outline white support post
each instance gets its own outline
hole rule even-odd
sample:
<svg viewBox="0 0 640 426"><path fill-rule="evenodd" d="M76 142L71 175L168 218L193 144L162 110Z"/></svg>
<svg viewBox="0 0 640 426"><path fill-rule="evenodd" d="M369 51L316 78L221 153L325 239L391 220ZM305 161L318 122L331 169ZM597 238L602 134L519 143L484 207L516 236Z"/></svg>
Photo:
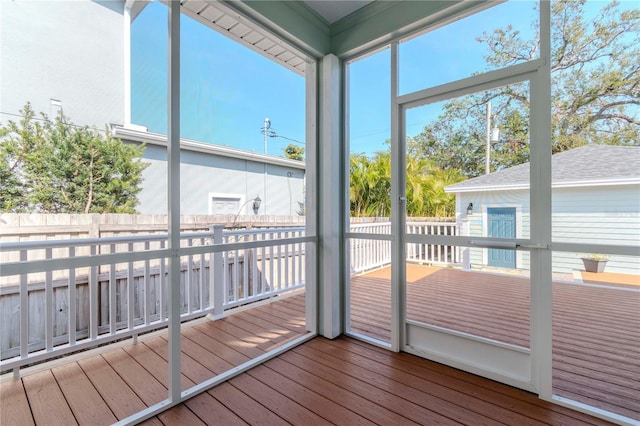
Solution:
<svg viewBox="0 0 640 426"><path fill-rule="evenodd" d="M551 94L550 60L551 54L550 1L540 1L540 56L544 61L544 65L540 67L531 82L531 158L530 181L537 183L531 185L531 242L533 246L549 247L552 239L551 222L552 213L551 166ZM533 360L532 369L532 378L541 398L551 400L553 394L552 383L552 327L553 305L552 280L552 252L547 249L531 249L531 348Z"/></svg>
<svg viewBox="0 0 640 426"><path fill-rule="evenodd" d="M210 306L213 307L213 318L216 319L222 317L223 313L224 293L224 275L223 252L214 252L210 258L209 275L210 289L209 287L210 301ZM209 226L212 236L212 240L214 245L223 243L223 225L219 224Z"/></svg>
<svg viewBox="0 0 640 426"><path fill-rule="evenodd" d="M169 306L168 374L169 400L173 402L179 401L181 397L180 324L180 259L179 255L180 243L180 1L172 0L169 4L168 27L168 189L168 199L169 249L170 253L169 264L168 298Z"/></svg>
<svg viewBox="0 0 640 426"><path fill-rule="evenodd" d="M342 245L342 198L336 196L335 188L341 188L342 179L341 158L341 90L342 82L341 62L335 55L329 54L322 59L320 70L320 103L319 120L320 126L319 149L319 160L317 164L322 164L323 168L318 168L319 176L319 205L317 210L324 213L318 216L319 292L320 307L319 312L319 333L326 338L335 338L343 332L343 304L341 262L343 254Z"/></svg>
<svg viewBox="0 0 640 426"><path fill-rule="evenodd" d="M317 146L318 128L317 124L318 116L318 62L310 62L305 65L306 139L306 159L308 166L305 175L305 197L306 235L318 235L318 194L317 190L318 168L318 150ZM318 304L319 300L318 289L318 278L317 243L307 243L304 247L304 269L306 326L307 330L313 333L318 332ZM265 253L263 248L263 280L265 276L264 261ZM263 282L262 289L266 288Z"/></svg>
<svg viewBox="0 0 640 426"><path fill-rule="evenodd" d="M398 95L398 42L393 42L391 46L391 91L390 95L391 101L391 168L392 172L391 181L391 234L395 236L391 244L391 349L396 352L400 351L405 342L404 331L405 316L406 248L405 240L406 226L406 183L405 134L404 115L397 101Z"/></svg>

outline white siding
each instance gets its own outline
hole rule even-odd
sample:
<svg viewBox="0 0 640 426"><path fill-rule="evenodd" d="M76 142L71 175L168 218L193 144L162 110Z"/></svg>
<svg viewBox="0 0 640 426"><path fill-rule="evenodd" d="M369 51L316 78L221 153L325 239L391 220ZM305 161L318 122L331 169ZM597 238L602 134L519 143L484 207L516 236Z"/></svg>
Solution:
<svg viewBox="0 0 640 426"><path fill-rule="evenodd" d="M623 186L607 186L553 189L553 241L562 242L591 243L619 245L638 245L640 241L640 185L627 185ZM606 266L606 272L640 274L640 259L613 255ZM565 271L584 268L580 259L581 253L554 253L554 270Z"/></svg>
<svg viewBox="0 0 640 426"><path fill-rule="evenodd" d="M601 186L566 188L554 188L552 194L552 241L557 242L566 242L623 245L637 245L640 241L640 185L620 185L618 186ZM486 222L486 207L515 206L520 204L521 210L517 230L517 238L528 238L530 234L529 217L530 213L529 192L524 190L466 193L458 194L459 217L463 217L470 201L474 206L474 212L470 224L470 236L486 236L484 229ZM553 252L553 273L569 274L574 270L583 270L580 253L569 253ZM640 274L640 259L621 256L612 256L607 265L606 271L622 273ZM485 250L475 248L470 250L471 265L486 265ZM529 269L529 252L519 252L516 268Z"/></svg>

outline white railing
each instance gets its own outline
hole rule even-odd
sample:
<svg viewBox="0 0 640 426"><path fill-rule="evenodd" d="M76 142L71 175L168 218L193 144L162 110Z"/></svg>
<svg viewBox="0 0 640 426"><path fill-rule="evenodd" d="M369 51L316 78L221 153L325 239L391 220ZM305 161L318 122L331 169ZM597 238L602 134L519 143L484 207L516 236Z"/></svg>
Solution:
<svg viewBox="0 0 640 426"><path fill-rule="evenodd" d="M385 266L391 264L391 248L390 241L361 238L353 238L349 240L350 266L350 270L352 274L360 273ZM391 235L391 222L375 222L373 223L352 223L350 226L350 233L360 233L386 235Z"/></svg>
<svg viewBox="0 0 640 426"><path fill-rule="evenodd" d="M168 319L168 266L167 233L103 238L12 242L0 244L0 250L5 260L0 271L0 371L5 371L43 360L165 327ZM181 233L180 270L181 318L186 320L210 314L220 318L227 310L304 287L305 228L284 228L224 231L221 225L213 225L209 232ZM390 241L384 238L349 238L352 274L390 265ZM412 243L407 245L407 261L425 263L459 263L459 252L451 246ZM455 223L408 223L407 232L415 234L457 235L458 229ZM390 222L352 224L349 232L385 235L391 235Z"/></svg>
<svg viewBox="0 0 640 426"><path fill-rule="evenodd" d="M349 243L351 273L361 273L391 264L391 246L388 240L362 238L350 238ZM453 246L438 244L416 243L408 243L406 249L406 261L414 263L446 265L462 263L461 249ZM454 222L409 222L406 226L407 234L426 235L441 235L454 236L460 234L460 226ZM356 233L387 235L391 235L391 222L375 222L373 223L351 223L349 232Z"/></svg>
<svg viewBox="0 0 640 426"><path fill-rule="evenodd" d="M16 252L19 262L4 263L1 272L6 281L0 288L0 372L74 351L165 327L168 316L168 279L167 234L143 236L3 243L0 248L3 253ZM221 317L226 310L304 287L304 228L287 228L252 230L223 231L221 226L213 226L210 232L181 233L181 251L188 254L181 256L180 286L181 294L181 318L186 320L210 314ZM5 279L14 280L13 285Z"/></svg>
<svg viewBox="0 0 640 426"><path fill-rule="evenodd" d="M439 244L415 243L408 243L406 249L407 262L438 264L439 265L462 264L462 253L459 247ZM410 222L406 224L406 230L407 234L420 235L432 235L453 236L460 235L460 225L454 222Z"/></svg>

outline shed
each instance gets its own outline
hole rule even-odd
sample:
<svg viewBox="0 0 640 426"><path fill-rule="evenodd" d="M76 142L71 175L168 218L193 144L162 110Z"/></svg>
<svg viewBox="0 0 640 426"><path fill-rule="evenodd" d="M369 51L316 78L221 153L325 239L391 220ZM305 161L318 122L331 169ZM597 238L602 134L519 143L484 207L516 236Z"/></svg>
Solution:
<svg viewBox="0 0 640 426"><path fill-rule="evenodd" d="M590 243L637 246L640 241L640 147L624 146L588 145L552 155L552 241L566 243ZM525 163L445 187L446 192L456 194L456 216L471 236L505 238L530 238L530 200L529 191L530 163ZM470 250L471 265L529 270L529 253L525 251L497 250L474 248ZM585 253L567 253L553 252L553 273L565 274L582 268L581 256ZM612 256L607 265L607 272L638 274L640 270L638 259L625 256ZM467 216L467 208L472 204L472 213Z"/></svg>

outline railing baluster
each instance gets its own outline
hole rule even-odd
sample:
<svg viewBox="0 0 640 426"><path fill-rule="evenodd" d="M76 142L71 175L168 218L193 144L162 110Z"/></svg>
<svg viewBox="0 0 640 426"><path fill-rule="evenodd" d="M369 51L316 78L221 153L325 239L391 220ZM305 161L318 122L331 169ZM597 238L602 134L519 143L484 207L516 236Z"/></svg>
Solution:
<svg viewBox="0 0 640 426"><path fill-rule="evenodd" d="M144 296L143 300L144 306L144 322L146 326L150 324L151 299L150 282L150 262L148 258L144 262L144 271L143 280ZM150 245L149 241L145 241L144 246L144 251L149 251Z"/></svg>
<svg viewBox="0 0 640 426"><path fill-rule="evenodd" d="M168 289L166 277L166 258L160 258L160 287L159 308L158 306L159 313L159 317L160 321L164 321L167 317L165 309L165 305L167 300L167 293ZM164 239L160 244L160 248L163 249L166 247L166 242Z"/></svg>
<svg viewBox="0 0 640 426"><path fill-rule="evenodd" d="M290 287L289 268L289 244L285 244L284 247L284 283L283 283L285 288L289 288ZM289 235L289 233L285 231L284 234L284 238L287 239Z"/></svg>
<svg viewBox="0 0 640 426"><path fill-rule="evenodd" d="M297 261L296 254L296 250L297 244L292 244L291 247L292 252L291 255L291 285L295 285L296 283L296 259Z"/></svg>
<svg viewBox="0 0 640 426"><path fill-rule="evenodd" d="M245 299L249 297L249 282L248 278L249 272L249 264L248 266L249 261L248 250L244 248L243 253L243 281L242 279L243 285L242 283L243 291L243 298L246 298Z"/></svg>
<svg viewBox="0 0 640 426"><path fill-rule="evenodd" d="M223 294L223 300L225 304L229 302L229 296L231 284L230 282L229 259L229 253L226 251L222 252L223 256L222 261L222 274L223 276L222 287L224 291Z"/></svg>
<svg viewBox="0 0 640 426"><path fill-rule="evenodd" d="M266 264L267 266L266 259L266 247L262 247L260 248L261 258L261 266L262 270L261 277L261 293L266 293L267 289L267 279ZM266 232L261 235L262 242L266 240Z"/></svg>
<svg viewBox="0 0 640 426"><path fill-rule="evenodd" d="M110 334L115 334L116 330L116 267L115 263L110 263L109 280L109 330ZM110 244L110 252L111 254L115 253L116 249L115 250L116 244Z"/></svg>
<svg viewBox="0 0 640 426"><path fill-rule="evenodd" d="M200 310L205 310L204 294L205 290L205 254L201 252L199 260L199 270L198 291L198 295L199 299L198 308ZM200 240L200 246L205 246L205 239L203 236Z"/></svg>
<svg viewBox="0 0 640 426"><path fill-rule="evenodd" d="M185 277L185 289L184 293L186 300L187 309L187 313L192 313L193 311L192 294L191 296L192 284L193 258L192 254L187 256L187 261ZM193 243L193 239L189 238L187 241L187 246L192 247Z"/></svg>
<svg viewBox="0 0 640 426"><path fill-rule="evenodd" d="M98 267L93 265L90 269L89 286L89 335L91 340L97 339L98 335L98 321L99 317L98 296ZM92 244L90 248L91 256L96 256L98 247L98 244Z"/></svg>
<svg viewBox="0 0 640 426"><path fill-rule="evenodd" d="M134 270L134 265L132 261L128 262L127 287L127 319L128 329L131 330L134 328L135 310L135 297ZM128 243L128 251L133 253L134 247L133 242Z"/></svg>
<svg viewBox="0 0 640 426"><path fill-rule="evenodd" d="M76 284L76 277L75 268L69 268L68 289L68 324L69 344L73 346L76 342L76 313L77 307ZM75 257L75 247L71 246L69 249L69 258Z"/></svg>
<svg viewBox="0 0 640 426"><path fill-rule="evenodd" d="M239 252L236 248L233 252L234 253L233 258L233 263L232 286L231 284L232 292L232 297L230 300L236 301L238 296L239 276L238 268L239 260ZM236 244L239 240L239 236L236 235L234 241Z"/></svg>
<svg viewBox="0 0 640 426"><path fill-rule="evenodd" d="M29 335L28 328L29 317L28 298L28 275L25 273L20 276L20 343L20 354L22 358L27 358L28 354L28 339ZM27 250L20 250L20 261L25 263L28 259L28 254Z"/></svg>
<svg viewBox="0 0 640 426"><path fill-rule="evenodd" d="M48 270L45 274L45 331L46 351L49 352L53 350L53 319L54 317L53 300L52 271ZM52 259L52 248L47 248L45 251L45 255L46 259Z"/></svg>
<svg viewBox="0 0 640 426"><path fill-rule="evenodd" d="M269 245L269 258L270 268L269 266L270 272L270 292L274 292L274 270L275 270L273 262L274 257L273 254L273 245ZM273 240L273 232L269 233L269 240Z"/></svg>
<svg viewBox="0 0 640 426"><path fill-rule="evenodd" d="M277 255L278 277L278 285L277 287L279 291L282 287L282 245L278 243L277 248ZM281 239L281 233L279 232L278 231L276 239Z"/></svg>
<svg viewBox="0 0 640 426"><path fill-rule="evenodd" d="M254 296L260 293L258 286L258 276L257 260L257 256L258 248L251 248L251 261L252 281L251 279L252 292Z"/></svg>

